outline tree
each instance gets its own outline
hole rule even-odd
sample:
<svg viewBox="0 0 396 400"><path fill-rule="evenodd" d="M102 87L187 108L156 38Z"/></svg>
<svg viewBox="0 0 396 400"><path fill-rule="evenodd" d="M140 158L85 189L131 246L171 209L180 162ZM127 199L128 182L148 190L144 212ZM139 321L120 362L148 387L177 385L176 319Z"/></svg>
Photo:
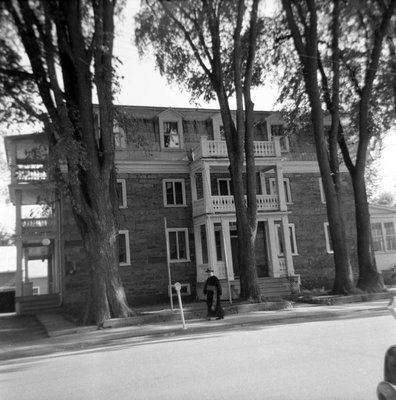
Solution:
<svg viewBox="0 0 396 400"><path fill-rule="evenodd" d="M283 1L288 21L292 18L302 23L305 37L314 35L307 22L309 14L315 13L316 25L315 32L316 36L320 25L320 43L316 42L316 54L310 54L315 60L317 72L320 76L319 91L319 112L322 102L332 117L332 124L328 135L329 155L334 161L337 157L337 142L351 177L354 191L358 252L359 273L358 288L368 291L382 290L383 286L376 268L371 239L371 234L365 177L368 150L374 136L380 137L380 132L386 129L392 116L389 110L389 98L381 77L376 77L376 70L382 67L381 50L390 20L394 10L394 1L389 1L380 6L378 2L359 3L355 2L346 3L334 0L330 3L309 1L303 2ZM303 66L306 53L302 53L297 49ZM347 123L340 117L348 116ZM334 174L334 164L332 168Z"/></svg>
<svg viewBox="0 0 396 400"><path fill-rule="evenodd" d="M56 0L14 1L1 0L0 5L2 27L8 34L2 36L3 45L0 51L0 93L5 93L13 110L20 113L24 112L42 122L49 138L52 154L58 170L61 165L67 165L67 174L58 174L69 196L75 220L81 234L89 266L90 279L85 322L93 321L99 325L112 316L125 318L130 312L118 269L118 206L114 152L112 85L113 81L113 49L115 1L109 0L86 1L74 0L64 1ZM100 118L100 127L98 135L94 125L93 87L96 91ZM30 93L38 93L40 103L28 103ZM30 66L25 67L27 59Z"/></svg>
<svg viewBox="0 0 396 400"><path fill-rule="evenodd" d="M263 20L258 14L259 0L248 2L242 0L226 2L222 1L177 1L147 0L137 16L136 42L141 54L151 45L154 50L157 65L161 73L166 75L170 81L174 81L187 88L195 99L203 96L206 100L217 96L223 123L230 164L230 173L234 191L238 236L241 291L240 296L244 299L250 298L256 301L261 301L260 290L258 283L255 255L255 243L257 224L256 185L253 142L253 105L250 92L252 86L260 82L261 71L256 60L257 45ZM233 121L229 98L233 93L236 98L236 125ZM246 203L244 197L243 174L244 159L246 163Z"/></svg>
<svg viewBox="0 0 396 400"><path fill-rule="evenodd" d="M324 190L332 244L334 250L335 278L333 289L333 293L350 293L353 289L353 279L346 240L344 220L339 189L339 169L336 154L336 144L335 137L339 123L339 113L332 114L332 123L328 141L325 134L323 119L321 96L318 79L318 22L315 2L311 0L300 2L288 0L282 0L286 16L287 25L301 66L303 78L311 112L311 118L318 161ZM336 89L333 94L333 101L338 102L338 95ZM334 52L333 57L336 66L338 54ZM334 14L334 24L338 23ZM334 74L338 73L336 68Z"/></svg>

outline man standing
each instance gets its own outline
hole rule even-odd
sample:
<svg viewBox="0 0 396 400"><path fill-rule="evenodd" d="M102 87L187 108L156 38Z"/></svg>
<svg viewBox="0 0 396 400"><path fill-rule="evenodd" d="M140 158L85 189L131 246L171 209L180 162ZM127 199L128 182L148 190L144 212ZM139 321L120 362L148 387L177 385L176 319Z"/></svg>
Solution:
<svg viewBox="0 0 396 400"><path fill-rule="evenodd" d="M207 310L207 318L209 321L212 317L216 317L217 320L224 319L224 311L221 306L220 299L222 294L222 290L220 282L218 278L214 274L214 269L209 268L205 271L210 275L206 281L203 292L206 296Z"/></svg>

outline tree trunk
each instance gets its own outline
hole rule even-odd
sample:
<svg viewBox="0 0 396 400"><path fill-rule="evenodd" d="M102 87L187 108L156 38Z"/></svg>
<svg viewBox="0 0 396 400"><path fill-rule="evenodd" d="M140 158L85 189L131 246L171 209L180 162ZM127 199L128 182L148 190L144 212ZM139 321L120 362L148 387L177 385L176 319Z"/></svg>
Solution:
<svg viewBox="0 0 396 400"><path fill-rule="evenodd" d="M311 108L311 115L317 156L325 194L328 219L331 239L334 254L335 274L333 289L333 293L345 294L351 292L354 287L352 269L350 263L346 237L344 219L341 204L337 196L335 185L332 176L332 172L330 167L325 136L324 133L323 118L316 74L317 67L313 66L306 66L306 86Z"/></svg>
<svg viewBox="0 0 396 400"><path fill-rule="evenodd" d="M304 36L301 35L300 28L295 18L292 7L292 1L288 0L282 0L291 34L302 65L306 90L309 99L316 151L326 199L326 204L331 238L334 254L335 272L335 276L333 288L334 293L346 294L353 290L353 276L348 253L342 208L336 192L335 185L332 178L332 171L330 167L326 138L324 134L322 102L321 100L318 81L318 60L317 56L318 48L317 17L316 3L313 0L307 1L308 15L308 21L304 21Z"/></svg>
<svg viewBox="0 0 396 400"><path fill-rule="evenodd" d="M372 240L371 231L369 209L367 198L364 175L355 169L355 173L352 175L352 180L354 193L355 207L355 214L357 234L357 249L359 269L359 277L357 287L364 291L369 292L384 291L384 285L381 276L377 270L375 257Z"/></svg>
<svg viewBox="0 0 396 400"><path fill-rule="evenodd" d="M84 320L84 324L95 323L100 327L108 319L112 317L124 318L133 313L128 306L126 297L119 271L118 238L118 230L114 222L114 218L108 203L104 201L100 201L101 209L105 212L98 212L96 220L84 229L83 236L84 247L89 265L89 272L91 279L89 289L89 296Z"/></svg>
<svg viewBox="0 0 396 400"><path fill-rule="evenodd" d="M245 146L243 136L238 136L231 114L229 110L228 101L224 93L221 89L216 89L217 93L225 132L227 138L226 142L230 163L229 167L234 193L234 197L239 249L238 260L240 268L240 297L243 301L249 299L257 302L261 301L260 288L258 282L255 253L255 241L257 225L257 212L250 209L250 213L254 216L253 218L248 214L249 212L245 198L245 194L243 177L244 151ZM250 185L250 189L254 191L254 198L256 202L255 187ZM252 172L251 168L246 171ZM216 86L221 88L221 85Z"/></svg>

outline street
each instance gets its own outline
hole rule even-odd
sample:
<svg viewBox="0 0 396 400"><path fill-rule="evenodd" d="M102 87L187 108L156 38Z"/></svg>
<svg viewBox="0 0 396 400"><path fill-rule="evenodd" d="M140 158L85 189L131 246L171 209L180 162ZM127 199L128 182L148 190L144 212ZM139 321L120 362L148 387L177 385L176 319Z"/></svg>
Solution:
<svg viewBox="0 0 396 400"><path fill-rule="evenodd" d="M202 333L164 336L152 338L122 338L110 347L99 347L83 351L0 362L0 398L9 400L60 399L171 399L321 399L376 399L376 386L383 376L383 363L384 353L390 345L396 343L396 322L390 315L364 318L342 319L270 326L259 325L245 326L237 325L231 329Z"/></svg>
<svg viewBox="0 0 396 400"><path fill-rule="evenodd" d="M366 318L345 319L270 326L256 325L235 327L226 331L178 335L168 335L152 338L123 338L110 347L97 347L89 350L60 353L55 355L20 359L0 363L0 398L9 400L52 399L168 399L317 399L376 399L375 388L383 375L383 359L386 349L396 341L396 322L391 316L378 316Z"/></svg>

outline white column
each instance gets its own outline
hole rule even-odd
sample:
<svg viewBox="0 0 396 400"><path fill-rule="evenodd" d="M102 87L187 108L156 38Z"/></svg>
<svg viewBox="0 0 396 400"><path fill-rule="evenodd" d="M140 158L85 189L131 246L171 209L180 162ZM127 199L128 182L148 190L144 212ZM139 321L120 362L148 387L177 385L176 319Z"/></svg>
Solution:
<svg viewBox="0 0 396 400"><path fill-rule="evenodd" d="M233 265L232 256L231 243L230 234L229 223L228 219L226 219L222 218L221 223L223 240L224 252L226 266L226 270L228 274L229 280L235 280L234 276Z"/></svg>
<svg viewBox="0 0 396 400"><path fill-rule="evenodd" d="M192 202L194 203L197 199L197 190L196 186L195 171L194 171L190 173L190 180L191 190Z"/></svg>
<svg viewBox="0 0 396 400"><path fill-rule="evenodd" d="M203 190L204 194L205 212L207 213L213 213L213 206L211 198L211 191L210 172L210 168L208 164L204 163L203 168L203 172L202 176L203 182Z"/></svg>
<svg viewBox="0 0 396 400"><path fill-rule="evenodd" d="M282 167L280 163L277 163L276 166L275 170L276 174L276 182L278 190L279 199L280 211L287 211L286 198L283 181L283 174Z"/></svg>
<svg viewBox="0 0 396 400"><path fill-rule="evenodd" d="M19 189L15 191L16 221L15 231L16 233L16 290L16 297L22 296L22 286L23 278L22 274L23 252L22 238L21 213L22 193Z"/></svg>
<svg viewBox="0 0 396 400"><path fill-rule="evenodd" d="M294 269L292 256L292 252L290 240L289 228L288 217L283 215L282 220L282 230L284 245L285 258L288 275L294 275Z"/></svg>
<svg viewBox="0 0 396 400"><path fill-rule="evenodd" d="M275 228L274 219L269 217L268 222L269 246L270 251L270 255L272 263L272 272L271 270L269 271L271 276L274 277L280 277L280 268L278 256L277 243L276 244L277 237L275 232Z"/></svg>
<svg viewBox="0 0 396 400"><path fill-rule="evenodd" d="M200 226L202 226L198 224L194 224L194 239L195 245L196 261L197 267L203 263L202 250L201 235Z"/></svg>
<svg viewBox="0 0 396 400"><path fill-rule="evenodd" d="M217 266L217 259L215 241L214 227L213 222L210 217L208 217L206 223L207 244L208 250L208 258L209 266L214 269L215 275L218 275Z"/></svg>

